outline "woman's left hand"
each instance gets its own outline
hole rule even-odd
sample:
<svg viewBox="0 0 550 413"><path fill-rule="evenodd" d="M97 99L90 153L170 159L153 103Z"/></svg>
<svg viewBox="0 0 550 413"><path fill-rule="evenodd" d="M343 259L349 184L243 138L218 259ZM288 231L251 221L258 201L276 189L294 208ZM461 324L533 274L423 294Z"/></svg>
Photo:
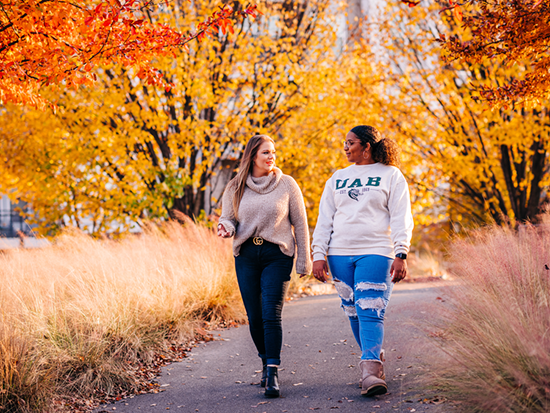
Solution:
<svg viewBox="0 0 550 413"><path fill-rule="evenodd" d="M392 275L392 282L397 283L404 279L408 274L408 269L407 265L406 260L401 259L396 257L391 267L390 271L390 275Z"/></svg>

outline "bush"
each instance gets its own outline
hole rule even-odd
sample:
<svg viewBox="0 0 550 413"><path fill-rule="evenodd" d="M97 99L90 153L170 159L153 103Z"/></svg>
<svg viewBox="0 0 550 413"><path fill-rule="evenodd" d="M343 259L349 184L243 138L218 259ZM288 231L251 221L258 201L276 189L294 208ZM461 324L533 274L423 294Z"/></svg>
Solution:
<svg viewBox="0 0 550 413"><path fill-rule="evenodd" d="M139 387L138 376L153 364L159 354L167 354L172 347L190 340L204 322L217 323L245 320L235 275L230 241L218 238L212 230L188 221L184 226L176 224L148 228L143 235L129 237L120 241L96 240L77 232L67 233L56 240L55 245L41 250L16 250L0 256L0 306L3 316L0 320L0 404L2 412L51 411L52 395L56 401L56 409L68 400L106 397L135 390Z"/></svg>
<svg viewBox="0 0 550 413"><path fill-rule="evenodd" d="M49 395L53 383L43 360L32 351L28 341L10 331L4 326L0 326L0 412L26 412L41 411L47 406L50 399Z"/></svg>
<svg viewBox="0 0 550 413"><path fill-rule="evenodd" d="M446 381L453 396L460 399L471 412L550 412L550 224L544 223L537 226L524 225L517 230L496 227L478 231L468 239L455 242L452 248L453 265L452 272L459 277L459 285L453 288L451 295L451 308L445 318L447 323L445 347L454 362Z"/></svg>

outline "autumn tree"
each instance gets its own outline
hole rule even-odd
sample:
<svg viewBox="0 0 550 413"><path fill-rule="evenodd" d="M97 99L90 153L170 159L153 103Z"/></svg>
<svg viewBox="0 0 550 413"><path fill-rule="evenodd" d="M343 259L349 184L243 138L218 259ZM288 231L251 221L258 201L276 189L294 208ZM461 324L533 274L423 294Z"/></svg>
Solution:
<svg viewBox="0 0 550 413"><path fill-rule="evenodd" d="M150 21L147 17L157 6L153 0L87 0L75 2L56 0L10 0L0 2L0 100L4 103L11 102L43 107L47 102L39 93L44 87L54 84L72 87L92 84L96 75L92 68L100 64L115 62L125 67L134 69L135 73L150 83L162 84L162 75L150 62L155 56L170 55L190 42L220 28L231 30L233 10L228 5L215 10L211 16L204 16L205 22L195 22L194 33L189 33L190 27L176 28ZM256 15L255 5L239 10L240 15Z"/></svg>
<svg viewBox="0 0 550 413"><path fill-rule="evenodd" d="M141 81L134 70L115 65L105 65L94 70L99 80L92 87L64 93L57 99L58 111L57 116L28 109L9 108L0 119L3 172L6 179L2 189L13 191L20 198L30 202L45 230L71 223L96 233L127 228L130 223L149 217L164 217L177 211L194 216L217 207L221 192L237 166L245 142L255 133L267 133L281 140L283 128L310 99L319 100L338 74L337 70L327 70L334 62L335 27L323 1L286 0L282 2L265 1L258 6L265 14L252 23L248 20L235 22L234 33L229 36L220 31L191 47L189 53L160 57L154 61L166 81L173 85L170 90ZM177 2L150 14L151 24L165 24L175 27L192 27L210 13L214 2L205 0L191 3ZM278 150L290 157L296 153L290 141L282 140ZM234 9L239 11L239 3L233 3Z"/></svg>
<svg viewBox="0 0 550 413"><path fill-rule="evenodd" d="M440 13L440 4L417 6L405 15L390 7L386 22L380 26L380 38L387 53L388 92L388 121L396 132L405 136L414 144L416 156L424 160L419 170L432 176L431 181L416 180L415 185L433 192L440 203L447 206L447 213L452 221L504 223L509 220L522 221L535 218L549 199L547 188L549 184L550 114L546 108L501 108L493 111L487 110L483 102L476 100L471 83L488 88L495 84L503 84L529 70L528 66L518 64L512 67L490 60L475 64L457 61L446 65L441 59L441 50L436 41L444 33L461 32L460 20L451 14Z"/></svg>
<svg viewBox="0 0 550 413"><path fill-rule="evenodd" d="M462 23L467 34L461 33L450 36L441 36L441 40L447 52L446 59L451 60L458 59L472 63L482 63L488 59L495 59L501 64L510 66L516 64L520 65L523 69L503 84L493 83L480 85L480 95L494 107L523 102L527 106L545 106L550 96L550 28L548 23L550 19L550 3L542 0L470 0L461 5L464 15Z"/></svg>
<svg viewBox="0 0 550 413"><path fill-rule="evenodd" d="M511 66L518 63L523 69L512 78L503 83L487 83L479 84L479 95L493 107L509 106L515 103L521 103L528 107L545 106L550 96L550 57L549 53L550 41L549 31L550 11L550 2L542 0L467 0L463 2L449 0L442 3L442 11L452 11L460 22L462 29L450 34L446 32L440 33L438 39L444 49L444 58L448 61L458 60L475 64L485 64L489 60ZM413 1L403 0L401 2L413 6L420 4L418 0Z"/></svg>

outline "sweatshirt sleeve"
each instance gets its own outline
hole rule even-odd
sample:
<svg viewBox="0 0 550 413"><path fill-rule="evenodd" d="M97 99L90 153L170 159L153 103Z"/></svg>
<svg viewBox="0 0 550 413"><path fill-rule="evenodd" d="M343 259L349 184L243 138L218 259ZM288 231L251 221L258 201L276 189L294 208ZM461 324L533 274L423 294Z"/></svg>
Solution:
<svg viewBox="0 0 550 413"><path fill-rule="evenodd" d="M233 182L234 181L230 181L225 190L222 199L222 213L219 220L219 224L222 224L226 230L232 235L229 236L234 236L236 231L237 225L238 224L235 218L233 206L233 199L235 192L235 186Z"/></svg>
<svg viewBox="0 0 550 413"><path fill-rule="evenodd" d="M310 253L309 238L309 230L307 220L307 214L302 193L298 185L294 179L290 177L291 178L287 180L289 188L289 215L291 224L294 228L294 232L297 248L296 271L299 274L310 274L312 270L312 265Z"/></svg>
<svg viewBox="0 0 550 413"><path fill-rule="evenodd" d="M412 232L414 225L411 209L411 205L408 185L403 175L399 172L396 181L390 191L388 206L390 217L390 222L391 236L395 253L408 253L412 236Z"/></svg>
<svg viewBox="0 0 550 413"><path fill-rule="evenodd" d="M332 177L326 182L319 206L319 213L317 223L313 235L312 252L313 250L313 261L324 260L327 254L330 241L333 230L333 220L336 210L332 187L333 178Z"/></svg>

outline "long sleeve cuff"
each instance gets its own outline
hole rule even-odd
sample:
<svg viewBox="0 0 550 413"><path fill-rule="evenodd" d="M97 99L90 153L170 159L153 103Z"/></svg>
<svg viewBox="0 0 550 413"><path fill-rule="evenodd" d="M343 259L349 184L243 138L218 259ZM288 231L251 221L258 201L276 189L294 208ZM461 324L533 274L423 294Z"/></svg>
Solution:
<svg viewBox="0 0 550 413"><path fill-rule="evenodd" d="M401 253L408 254L409 250L409 249L407 246L403 245L396 245L395 247L394 245L394 250L395 254Z"/></svg>
<svg viewBox="0 0 550 413"><path fill-rule="evenodd" d="M325 254L320 252L317 252L313 253L313 261L325 260Z"/></svg>
<svg viewBox="0 0 550 413"><path fill-rule="evenodd" d="M229 232L231 236L234 236L236 231L236 230L235 226L231 223L231 221L223 219L224 220L220 219L218 224L222 224L226 230L227 231Z"/></svg>
<svg viewBox="0 0 550 413"><path fill-rule="evenodd" d="M296 273L299 274L311 274L312 270L312 265L309 263L301 264L301 265L297 263L296 266Z"/></svg>

